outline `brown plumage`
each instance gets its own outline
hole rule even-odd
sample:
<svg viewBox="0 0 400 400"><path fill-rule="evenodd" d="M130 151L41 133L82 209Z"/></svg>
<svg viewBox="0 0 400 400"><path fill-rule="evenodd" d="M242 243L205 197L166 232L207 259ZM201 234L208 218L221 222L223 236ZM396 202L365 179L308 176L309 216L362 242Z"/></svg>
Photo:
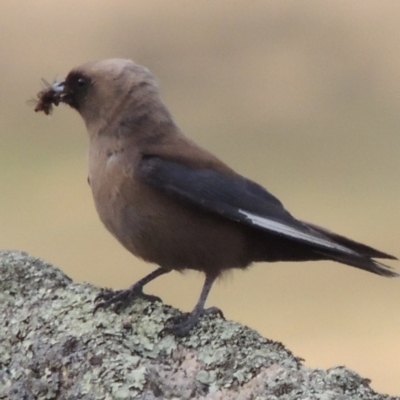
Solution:
<svg viewBox="0 0 400 400"><path fill-rule="evenodd" d="M260 186L236 173L219 159L190 140L180 131L160 98L156 81L148 70L128 60L113 59L88 63L72 70L63 82L57 82L39 96L42 100L39 109L45 111L53 104L66 103L78 111L84 120L90 137L89 152L89 180L98 214L106 227L123 246L136 256L159 265L159 268L125 291L107 292L100 297L96 308L114 305L119 307L129 302L133 297L143 295L142 288L146 283L171 270L194 269L205 273L206 279L199 301L192 312L168 328L173 334L184 335L193 327L204 312L204 304L213 282L225 269L244 268L257 261L284 261L333 260L380 275L392 277L398 275L372 258L396 259L394 257L321 228L295 219L285 210L280 201Z"/></svg>

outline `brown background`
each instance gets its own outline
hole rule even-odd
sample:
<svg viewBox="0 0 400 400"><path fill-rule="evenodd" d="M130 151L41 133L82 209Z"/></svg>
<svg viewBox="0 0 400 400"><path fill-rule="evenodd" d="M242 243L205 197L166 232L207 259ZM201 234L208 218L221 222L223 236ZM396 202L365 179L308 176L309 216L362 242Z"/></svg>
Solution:
<svg viewBox="0 0 400 400"><path fill-rule="evenodd" d="M247 176L253 178L278 196L293 214L400 256L400 158L400 2L392 0L314 1L149 1L25 1L3 0L0 8L0 138L0 247L23 249L54 263L74 279L112 287L125 287L151 270L129 254L100 226L86 181L86 131L78 115L62 105L50 119L34 113L24 102L40 89L40 79L62 77L72 67L89 60L116 57L132 58L150 68L159 78L164 98L183 131ZM259 265L245 273L236 271L216 285L208 301L224 310L226 317L247 324L268 337L283 342L310 366L328 367L344 364L372 379L372 386L379 391L400 395L400 283L329 262ZM162 277L147 289L184 310L190 310L197 298L203 278L195 273Z"/></svg>

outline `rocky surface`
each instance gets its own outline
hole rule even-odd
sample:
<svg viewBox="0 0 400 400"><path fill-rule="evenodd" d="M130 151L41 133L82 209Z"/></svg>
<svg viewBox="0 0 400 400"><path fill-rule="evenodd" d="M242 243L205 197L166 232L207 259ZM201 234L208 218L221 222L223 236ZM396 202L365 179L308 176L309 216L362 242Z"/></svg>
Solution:
<svg viewBox="0 0 400 400"><path fill-rule="evenodd" d="M179 315L179 311L160 302L149 302L140 298L119 314L106 310L100 310L93 315L93 300L101 289L92 285L75 283L58 269L42 260L18 251L1 251L0 256L0 313L3 322L0 327L0 399L25 400L42 399L83 400L112 399L183 399L267 399L376 400L400 398L378 394L369 387L369 380L344 367L338 367L327 370L308 368L281 344L262 337L254 331L242 325L213 316L203 317L198 327L186 338L176 338L163 332L165 324L172 316Z"/></svg>

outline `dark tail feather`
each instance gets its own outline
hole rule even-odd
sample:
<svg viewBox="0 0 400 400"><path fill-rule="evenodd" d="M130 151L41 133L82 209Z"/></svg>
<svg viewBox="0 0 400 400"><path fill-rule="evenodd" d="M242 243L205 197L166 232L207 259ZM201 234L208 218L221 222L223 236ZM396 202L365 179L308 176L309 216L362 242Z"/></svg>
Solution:
<svg viewBox="0 0 400 400"><path fill-rule="evenodd" d="M394 271L388 266L379 262L362 255L359 256L355 255L350 255L343 253L331 252L318 249L315 252L324 256L328 259L354 267L382 276L389 277L399 277L400 275Z"/></svg>
<svg viewBox="0 0 400 400"><path fill-rule="evenodd" d="M398 259L396 257L380 251L375 249L371 247L337 234L326 229L310 223L305 223L311 228L319 232L328 237L333 241L346 247L366 257L371 258L380 258L396 260Z"/></svg>
<svg viewBox="0 0 400 400"><path fill-rule="evenodd" d="M333 241L353 251L358 254L350 254L332 250L316 249L315 252L335 261L386 277L396 277L400 276L399 274L391 270L391 267L374 260L372 258L382 258L396 260L398 259L393 256L375 249L371 247L344 237L328 230L315 225L314 224L306 223L310 228L328 237Z"/></svg>

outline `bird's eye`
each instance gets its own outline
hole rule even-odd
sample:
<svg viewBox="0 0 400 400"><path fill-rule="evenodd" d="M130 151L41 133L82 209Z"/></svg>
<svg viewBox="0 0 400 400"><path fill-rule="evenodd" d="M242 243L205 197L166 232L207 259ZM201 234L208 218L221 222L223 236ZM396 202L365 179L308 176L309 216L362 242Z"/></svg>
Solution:
<svg viewBox="0 0 400 400"><path fill-rule="evenodd" d="M81 79L80 77L77 81L78 87L82 88L86 85L87 81L86 79L81 77Z"/></svg>

